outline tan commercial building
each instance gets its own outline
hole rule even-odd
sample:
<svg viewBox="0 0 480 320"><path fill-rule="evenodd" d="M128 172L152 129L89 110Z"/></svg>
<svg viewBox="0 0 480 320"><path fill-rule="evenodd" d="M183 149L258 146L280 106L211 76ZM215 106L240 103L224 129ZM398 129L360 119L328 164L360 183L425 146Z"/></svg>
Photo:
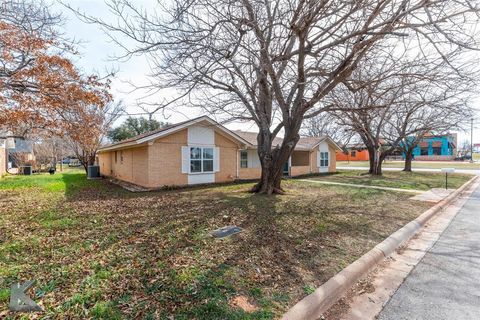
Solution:
<svg viewBox="0 0 480 320"><path fill-rule="evenodd" d="M148 188L157 188L165 186L178 186L211 183L228 182L240 179L259 179L261 171L255 144L257 133L231 131L206 116L201 117L172 125L116 143L102 147L98 154L98 162L101 175L125 181ZM326 136L317 138L302 138L299 142L285 168L285 174L293 176L319 172L332 172L336 171L335 162L335 151L340 148Z"/></svg>

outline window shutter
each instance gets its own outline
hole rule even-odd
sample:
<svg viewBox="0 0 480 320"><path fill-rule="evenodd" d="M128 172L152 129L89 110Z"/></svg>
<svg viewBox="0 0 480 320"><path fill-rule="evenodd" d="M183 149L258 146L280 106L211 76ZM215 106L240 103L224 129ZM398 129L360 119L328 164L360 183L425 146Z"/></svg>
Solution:
<svg viewBox="0 0 480 320"><path fill-rule="evenodd" d="M215 147L214 150L214 172L216 172L220 171L220 149L219 147Z"/></svg>
<svg viewBox="0 0 480 320"><path fill-rule="evenodd" d="M190 165L190 156L189 147L187 146L182 146L182 173L189 173Z"/></svg>
<svg viewBox="0 0 480 320"><path fill-rule="evenodd" d="M320 151L317 151L317 167L320 167Z"/></svg>

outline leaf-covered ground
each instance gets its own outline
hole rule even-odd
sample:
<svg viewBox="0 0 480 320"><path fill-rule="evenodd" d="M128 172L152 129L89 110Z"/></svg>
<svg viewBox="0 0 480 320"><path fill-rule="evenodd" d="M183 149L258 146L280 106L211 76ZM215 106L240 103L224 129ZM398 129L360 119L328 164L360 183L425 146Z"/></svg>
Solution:
<svg viewBox="0 0 480 320"><path fill-rule="evenodd" d="M105 181L87 181L83 173L75 171L52 176L8 177L0 181L0 317L12 318L21 317L7 312L10 284L30 279L38 280L32 295L46 311L38 316L50 319L133 319L266 319L277 318L296 302L390 234L428 208L429 204L408 200L409 194L318 185L292 180L284 182L288 195L267 197L248 193L251 183L144 193L131 193ZM225 239L213 239L209 234L213 230L228 225L240 225L245 231Z"/></svg>

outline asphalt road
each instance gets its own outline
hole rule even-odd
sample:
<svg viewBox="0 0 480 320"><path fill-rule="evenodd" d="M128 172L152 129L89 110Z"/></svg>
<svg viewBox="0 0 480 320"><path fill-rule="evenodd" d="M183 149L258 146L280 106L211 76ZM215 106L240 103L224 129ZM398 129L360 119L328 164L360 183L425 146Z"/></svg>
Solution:
<svg viewBox="0 0 480 320"><path fill-rule="evenodd" d="M480 170L468 169L456 169L455 172L458 173L472 174L476 175L480 175ZM342 170L359 170L368 171L368 167L347 167L337 166L337 169ZM415 171L422 172L441 172L441 169L421 168L414 168L411 170ZM403 168L382 168L383 171L399 171L403 170ZM448 165L445 166L448 167Z"/></svg>
<svg viewBox="0 0 480 320"><path fill-rule="evenodd" d="M457 320L466 319L480 319L480 187L478 187L436 243L409 275L390 300L377 318L381 320L422 319L453 319Z"/></svg>

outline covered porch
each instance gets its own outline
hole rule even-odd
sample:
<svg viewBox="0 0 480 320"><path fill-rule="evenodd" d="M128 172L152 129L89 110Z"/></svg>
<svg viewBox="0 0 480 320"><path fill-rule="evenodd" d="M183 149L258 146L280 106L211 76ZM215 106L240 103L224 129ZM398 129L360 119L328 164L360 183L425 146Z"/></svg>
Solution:
<svg viewBox="0 0 480 320"><path fill-rule="evenodd" d="M294 150L289 160L288 166L284 170L284 175L289 176L295 176L308 174L312 173L313 166L311 162L312 161L311 156L312 152L308 151L300 151ZM315 164L315 162L312 163Z"/></svg>

